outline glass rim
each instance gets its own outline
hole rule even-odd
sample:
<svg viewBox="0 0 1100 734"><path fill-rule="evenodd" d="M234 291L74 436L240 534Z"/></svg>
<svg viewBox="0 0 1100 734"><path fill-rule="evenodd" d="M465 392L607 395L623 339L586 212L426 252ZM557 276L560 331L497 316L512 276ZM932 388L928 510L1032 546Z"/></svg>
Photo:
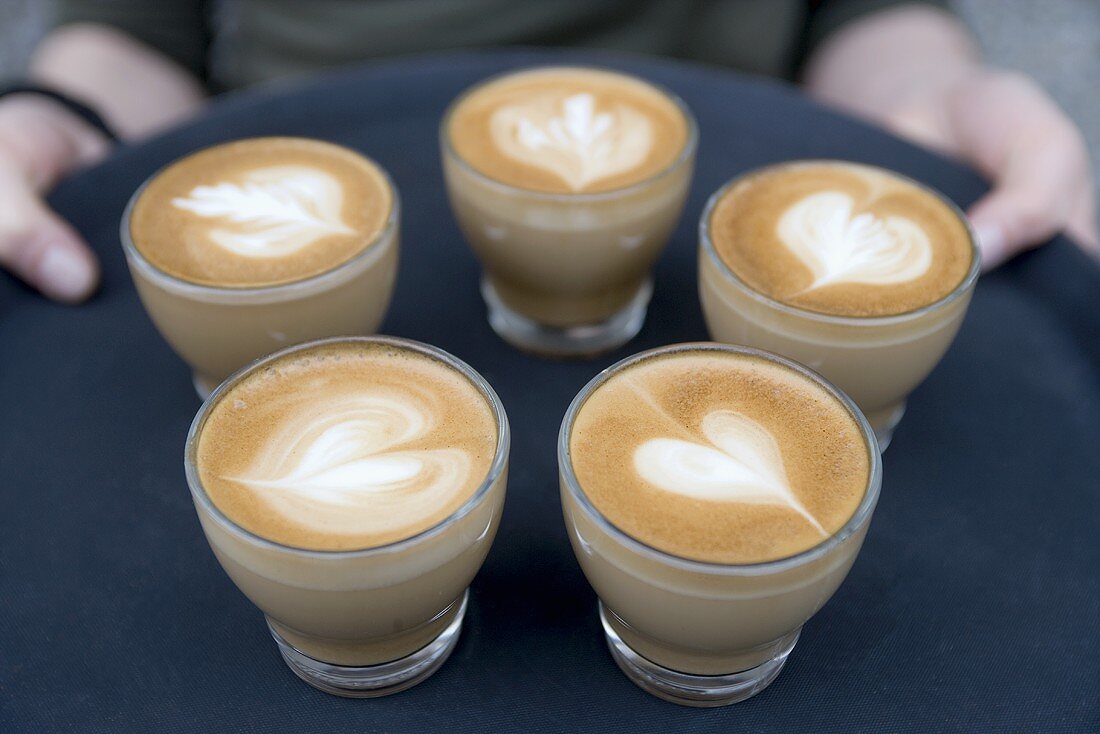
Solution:
<svg viewBox="0 0 1100 734"><path fill-rule="evenodd" d="M288 290L320 285L337 278L351 268L375 256L382 245L396 232L400 220L401 203L398 190L387 170L371 157L357 150L335 142L301 136L285 135L271 135L230 139L200 147L161 166L144 179L129 199L123 211L120 224L120 238L127 260L135 264L147 275L170 285L173 289L195 295L202 295L224 299L261 297L283 294ZM148 186L169 168L198 154L229 144L265 140L292 140L334 147L364 160L378 171L391 196L391 206L383 225L364 247L350 258L320 272L306 277L275 284L252 286L225 286L197 283L166 272L146 257L135 244L130 225L133 209Z"/></svg>
<svg viewBox="0 0 1100 734"><path fill-rule="evenodd" d="M488 187L511 193L518 193L545 201L586 203L603 201L633 194L674 173L693 158L698 146L699 128L696 119L682 98L663 85L645 78L607 66L558 64L540 65L536 64L503 71L482 79L465 88L448 105L443 115L439 129L440 146L445 158L453 161L466 173ZM687 127L687 137L677 156L665 166L644 179L613 189L591 192L555 192L535 190L507 183L478 170L454 149L449 132L451 119L463 101L486 86L510 76L541 71L574 71L595 72L623 76L652 88L672 102L684 117Z"/></svg>
<svg viewBox="0 0 1100 734"><path fill-rule="evenodd" d="M440 348L411 339L382 335L325 338L290 346L256 360L236 371L216 388L201 405L190 425L184 446L184 465L186 481L194 501L202 506L219 525L247 542L281 552L287 552L315 558L340 559L395 553L419 544L442 533L482 504L491 489L502 475L507 464L510 446L510 426L503 404L495 391L485 378L464 361ZM457 371L474 385L490 405L497 428L497 438L492 462L481 484L459 508L435 524L411 536L380 545L346 550L309 549L278 542L247 529L226 515L210 498L199 477L197 461L198 442L204 425L211 411L224 395L247 376L273 362L294 353L328 345L358 343L380 344L413 351L439 361Z"/></svg>
<svg viewBox="0 0 1100 734"><path fill-rule="evenodd" d="M771 352L746 346L711 342L687 342L654 348L627 357L602 370L581 389L569 405L559 431L557 451L560 472L570 495L587 515L604 531L626 547L640 554L686 571L713 575L752 576L776 573L807 564L825 555L857 532L869 519L877 503L881 487L882 461L876 436L865 416L848 396L819 374L810 368ZM570 438L575 419L589 397L601 386L620 372L642 361L682 352L720 352L752 356L791 369L812 381L841 403L856 422L863 436L869 462L867 485L859 504L840 529L812 547L786 557L751 563L721 563L686 558L655 547L634 537L611 522L588 498L575 474L571 459Z"/></svg>
<svg viewBox="0 0 1100 734"><path fill-rule="evenodd" d="M726 280L757 302L788 314L823 323L857 326L883 326L910 321L943 308L958 300L971 290L981 272L981 255L975 230L963 211L955 202L933 187L906 175L881 166L843 159L809 158L778 162L752 168L731 178L709 197L699 220L699 233L700 247ZM737 275L733 270L718 254L710 234L710 225L713 211L729 190L751 177L770 170L805 164L818 164L865 167L892 176L913 185L946 205L963 225L967 233L971 256L970 266L961 281L949 292L935 301L900 313L869 316L855 316L823 313L785 303L752 287Z"/></svg>

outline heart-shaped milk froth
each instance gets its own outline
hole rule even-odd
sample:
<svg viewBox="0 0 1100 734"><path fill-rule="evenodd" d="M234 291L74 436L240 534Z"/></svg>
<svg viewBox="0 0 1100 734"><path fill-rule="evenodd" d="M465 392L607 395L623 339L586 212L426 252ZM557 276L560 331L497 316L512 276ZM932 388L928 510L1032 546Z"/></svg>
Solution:
<svg viewBox="0 0 1100 734"><path fill-rule="evenodd" d="M711 445L674 438L652 438L639 445L634 453L634 468L644 480L666 491L701 500L785 506L800 515L824 536L829 534L795 497L787 478L780 449L772 434L754 421L734 411L720 410L709 413L702 421L701 431Z"/></svg>
<svg viewBox="0 0 1100 734"><path fill-rule="evenodd" d="M200 217L213 220L208 235L211 241L235 254L252 258L282 257L297 252L325 236L353 233L342 218L343 191L338 181L326 172L303 165L283 165L255 169L247 174L243 183L226 182L197 186L185 197L178 197L172 200L174 206L191 212Z"/></svg>
<svg viewBox="0 0 1100 734"><path fill-rule="evenodd" d="M502 153L518 161L555 174L574 191L581 191L597 181L628 172L645 163L653 144L653 127L646 115L624 104L616 104L606 111L597 111L597 99L590 93L579 93L568 96L545 94L534 96L525 102L502 107L493 113L490 122L491 138Z"/></svg>
<svg viewBox="0 0 1100 734"><path fill-rule="evenodd" d="M336 533L382 532L403 526L438 509L463 487L472 464L464 451L448 447L408 449L400 447L427 435L434 422L424 407L395 396L368 393L312 404L299 414L290 416L280 430L273 433L248 473L230 478L258 492L275 510L291 520Z"/></svg>
<svg viewBox="0 0 1100 734"><path fill-rule="evenodd" d="M888 285L912 281L926 274L932 262L932 246L924 230L908 218L894 215L879 217L870 212L855 213L855 200L846 193L829 190L809 195L791 206L778 221L776 230L779 238L812 272L814 280L806 291L837 283L855 283L875 285Z"/></svg>

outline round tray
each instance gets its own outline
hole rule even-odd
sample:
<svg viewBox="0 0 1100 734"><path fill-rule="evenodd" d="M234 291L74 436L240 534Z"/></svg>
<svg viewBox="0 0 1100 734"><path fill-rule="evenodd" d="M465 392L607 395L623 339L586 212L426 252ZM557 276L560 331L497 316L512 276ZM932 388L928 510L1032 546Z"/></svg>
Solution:
<svg viewBox="0 0 1100 734"><path fill-rule="evenodd" d="M683 709L644 694L619 672L604 646L594 598L567 543L558 498L554 437L569 400L596 372L629 353L668 343L707 338L696 294L696 223L707 195L749 167L799 157L841 157L887 166L927 182L965 206L985 189L971 172L873 129L820 109L788 88L705 67L631 57L510 50L417 58L358 68L298 85L273 85L226 98L190 125L142 145L122 149L108 161L63 183L52 202L95 246L104 262L104 289L90 304L77 308L53 305L7 276L0 280L0 731L232 731L283 732L485 730L638 732L743 731L1096 731L1100 720L1100 492L1100 270L1063 240L982 278L960 336L942 364L914 394L886 459L881 500L861 555L839 593L810 621L779 680L752 700L720 710ZM156 168L198 147L235 137L292 133L337 141L369 153L392 174L403 200L403 251L396 296L383 331L438 345L474 365L500 392L514 427L508 500L497 540L473 588L466 628L452 658L428 682L386 699L350 702L304 686L282 662L259 613L222 573L202 536L182 474L183 437L198 406L185 365L171 353L143 312L126 270L118 237L119 217L130 193ZM598 63L642 75L672 88L693 108L702 130L698 169L683 219L657 269L655 293L642 334L620 351L587 361L555 362L530 357L503 344L486 324L475 260L460 238L444 196L436 130L445 105L468 84L522 64Z"/></svg>

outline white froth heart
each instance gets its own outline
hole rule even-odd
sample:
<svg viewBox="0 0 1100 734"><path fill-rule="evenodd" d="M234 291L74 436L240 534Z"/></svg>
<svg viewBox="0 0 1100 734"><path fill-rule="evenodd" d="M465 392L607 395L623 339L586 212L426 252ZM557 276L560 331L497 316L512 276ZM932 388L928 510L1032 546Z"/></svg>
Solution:
<svg viewBox="0 0 1100 734"><path fill-rule="evenodd" d="M634 453L634 468L644 480L666 491L697 499L721 502L782 505L799 514L825 537L829 534L798 500L790 487L779 446L772 434L751 419L733 411L720 410L709 413L702 421L701 432L712 445L672 438L649 439L637 447Z"/></svg>
<svg viewBox="0 0 1100 734"><path fill-rule="evenodd" d="M853 216L855 201L848 194L837 191L822 191L806 197L788 209L777 223L777 236L812 272L814 279L807 291L837 283L858 283L876 285L887 285L912 281L927 273L932 261L932 248L928 237L920 226L907 218L893 215L881 218L867 211Z"/></svg>
<svg viewBox="0 0 1100 734"><path fill-rule="evenodd" d="M564 97L556 93L535 96L523 103L502 107L494 112L490 121L491 136L497 147L506 155L521 162L556 174L574 191L581 191L596 181L629 171L644 163L653 145L653 126L646 115L624 104L615 104L611 110L597 112L596 98L591 93L579 93Z"/></svg>
<svg viewBox="0 0 1100 734"><path fill-rule="evenodd" d="M453 447L402 449L402 445L427 436L434 424L429 408L411 396L369 393L339 395L327 400L309 400L308 408L291 417L272 435L246 475L229 478L258 491L273 508L288 519L329 533L362 534L392 531L424 519L446 506L465 485L473 463L465 451Z"/></svg>
<svg viewBox="0 0 1100 734"><path fill-rule="evenodd" d="M243 183L223 182L195 187L187 197L173 198L173 206L216 221L207 234L214 243L238 255L254 258L283 257L294 253L329 235L354 233L342 218L343 190L339 182L326 172L303 165L281 165L254 169L245 176Z"/></svg>

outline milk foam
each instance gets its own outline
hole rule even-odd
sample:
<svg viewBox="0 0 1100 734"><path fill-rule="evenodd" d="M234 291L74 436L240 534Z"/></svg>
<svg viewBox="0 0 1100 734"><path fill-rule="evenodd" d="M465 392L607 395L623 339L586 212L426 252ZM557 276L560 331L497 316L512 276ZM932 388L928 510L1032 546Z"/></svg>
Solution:
<svg viewBox="0 0 1100 734"><path fill-rule="evenodd" d="M430 516L456 497L471 478L473 463L466 451L452 447L408 448L408 444L428 437L438 420L428 403L413 393L366 389L353 393L344 392L299 403L297 411L285 415L283 422L269 437L245 474L224 478L250 487L275 511L287 519L320 532L347 534L378 534L392 532Z"/></svg>
<svg viewBox="0 0 1100 734"><path fill-rule="evenodd" d="M813 272L814 280L807 291L838 283L858 283L876 285L888 285L913 281L927 273L932 263L932 247L928 237L920 226L907 218L893 215L881 218L867 211L853 216L855 202L850 195L837 191L823 191L807 196L790 207L780 218L776 227L778 238Z"/></svg>
<svg viewBox="0 0 1100 734"><path fill-rule="evenodd" d="M173 206L212 221L208 234L210 241L231 252L248 258L279 258L297 253L324 237L336 234L351 234L355 231L342 219L344 193L339 181L324 171L304 165L280 165L254 169L245 175L243 183L222 182L194 187L187 196L172 198Z"/></svg>
<svg viewBox="0 0 1100 734"><path fill-rule="evenodd" d="M785 471L781 451L774 437L755 421L734 411L719 410L706 414L699 429L709 444L675 438L652 438L639 445L634 452L634 468L642 479L664 490L707 501L782 505L801 515L825 538L829 535L820 524L797 499L792 490Z"/></svg>
<svg viewBox="0 0 1100 734"><path fill-rule="evenodd" d="M519 103L502 107L491 114L490 129L492 139L501 152L518 161L556 174L574 191L581 191L597 181L630 171L646 162L654 143L653 126L646 115L621 102L607 110L599 111L596 96L586 92L564 96L559 92L548 90Z"/></svg>

